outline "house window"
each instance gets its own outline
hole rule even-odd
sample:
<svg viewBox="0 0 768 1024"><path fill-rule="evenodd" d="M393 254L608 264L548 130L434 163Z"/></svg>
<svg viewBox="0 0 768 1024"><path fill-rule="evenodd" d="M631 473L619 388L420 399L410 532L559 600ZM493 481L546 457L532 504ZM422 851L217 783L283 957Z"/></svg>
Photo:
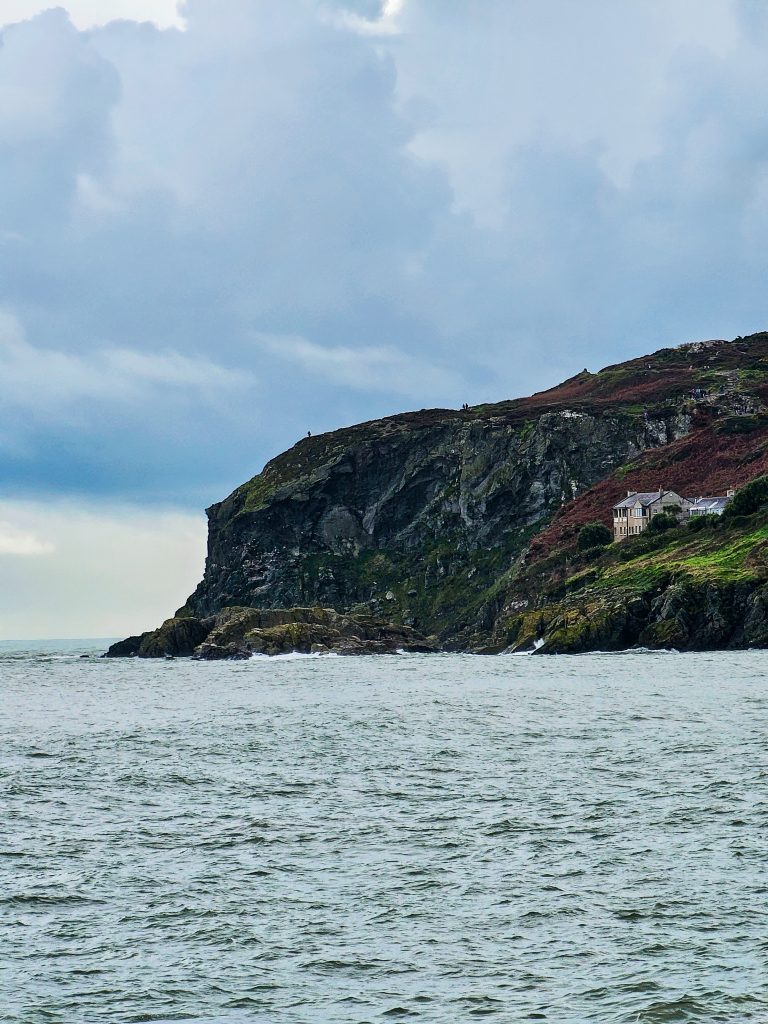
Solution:
<svg viewBox="0 0 768 1024"><path fill-rule="evenodd" d="M633 508L632 512L634 517L642 517L643 515L643 509L640 507L635 507L637 508Z"/></svg>

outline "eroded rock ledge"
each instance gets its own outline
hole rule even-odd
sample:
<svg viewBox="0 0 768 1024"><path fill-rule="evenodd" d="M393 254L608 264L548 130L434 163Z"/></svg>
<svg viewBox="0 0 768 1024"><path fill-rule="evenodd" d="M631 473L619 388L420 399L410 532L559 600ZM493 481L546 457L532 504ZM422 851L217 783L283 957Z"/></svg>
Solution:
<svg viewBox="0 0 768 1024"><path fill-rule="evenodd" d="M156 630L118 642L110 647L105 656L111 658L137 657L143 658L190 657L202 660L243 660L255 654L276 655L291 653L333 653L347 655L395 653L401 651L412 653L433 653L439 650L438 643L407 626L388 623L371 616L343 614L327 608L260 609L249 607L228 607L207 618L179 617L168 619Z"/></svg>

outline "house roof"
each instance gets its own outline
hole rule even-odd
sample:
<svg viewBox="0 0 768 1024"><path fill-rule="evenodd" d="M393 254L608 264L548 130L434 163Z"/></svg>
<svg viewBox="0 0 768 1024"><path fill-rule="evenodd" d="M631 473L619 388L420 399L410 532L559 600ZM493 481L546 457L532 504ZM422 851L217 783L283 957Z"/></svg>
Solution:
<svg viewBox="0 0 768 1024"><path fill-rule="evenodd" d="M638 492L627 497L613 506L615 508L632 507L639 503L644 506L648 506L661 498L665 491L656 491L654 492Z"/></svg>
<svg viewBox="0 0 768 1024"><path fill-rule="evenodd" d="M700 497L692 504L692 510L708 510L712 511L717 510L724 509L730 500L730 496L712 496L708 497Z"/></svg>

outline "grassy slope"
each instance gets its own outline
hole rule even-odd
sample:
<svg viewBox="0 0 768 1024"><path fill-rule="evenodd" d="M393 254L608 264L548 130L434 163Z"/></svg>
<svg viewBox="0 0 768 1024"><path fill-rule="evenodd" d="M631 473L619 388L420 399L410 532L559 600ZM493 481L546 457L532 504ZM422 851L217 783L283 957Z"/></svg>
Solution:
<svg viewBox="0 0 768 1024"><path fill-rule="evenodd" d="M587 622L607 621L616 609L625 609L637 598L650 599L670 587L692 586L699 589L706 585L744 584L758 586L768 581L768 509L755 514L730 521L713 518L704 529L695 531L685 524L657 536L642 535L598 551L581 553L558 551L527 569L506 584L518 593L525 592L534 599L524 612L509 608L499 621L498 643L527 648L542 633L542 622L560 622L551 644L566 649Z"/></svg>
<svg viewBox="0 0 768 1024"><path fill-rule="evenodd" d="M606 565L600 574L598 585L602 587L632 589L652 587L662 576L679 576L683 574L693 582L739 582L765 579L766 574L765 549L768 538L768 523L757 520L730 530L704 530L691 537L688 529L683 527L668 534L657 549L645 554L640 554L626 562Z"/></svg>

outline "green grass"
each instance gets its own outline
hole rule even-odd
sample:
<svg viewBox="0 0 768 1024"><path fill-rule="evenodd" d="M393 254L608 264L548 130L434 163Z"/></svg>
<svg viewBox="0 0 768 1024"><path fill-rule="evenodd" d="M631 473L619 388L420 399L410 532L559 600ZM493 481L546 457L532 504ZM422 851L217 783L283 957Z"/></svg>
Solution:
<svg viewBox="0 0 768 1024"><path fill-rule="evenodd" d="M768 524L763 523L755 527L751 525L736 533L722 529L702 532L693 536L682 528L664 536L667 544L654 551L641 553L634 559L601 565L598 578L591 584L599 589L616 588L640 592L659 588L672 578L682 576L697 582L735 582L765 578L766 567L760 555L762 547L768 544ZM578 583L579 573L569 581L569 590L573 591L573 582ZM612 559L617 556L616 546L605 558Z"/></svg>
<svg viewBox="0 0 768 1024"><path fill-rule="evenodd" d="M764 575L759 571L755 572L755 567L747 564L748 557L755 554L757 549L768 541L768 525L764 525L721 546L714 545L700 553L691 555L680 562L680 568L684 569L696 578L723 580L753 579ZM716 535L713 539L721 539Z"/></svg>
<svg viewBox="0 0 768 1024"><path fill-rule="evenodd" d="M632 551L633 541L612 545L597 559L557 582L536 586L534 578L528 579L531 602L526 609L514 610L497 620L497 647L513 644L529 649L537 636L546 635L548 649L567 651L587 650L596 643L612 648L622 644L627 612L633 598L642 598L647 609L649 601L668 588L690 594L690 600L697 600L709 585L761 584L768 579L768 522L765 512L759 512L735 527L719 523L697 534L682 527L654 539L653 549L648 550L644 536L638 537L636 557L625 558ZM653 625L643 641L653 646L684 646L687 641L678 622L672 620Z"/></svg>

